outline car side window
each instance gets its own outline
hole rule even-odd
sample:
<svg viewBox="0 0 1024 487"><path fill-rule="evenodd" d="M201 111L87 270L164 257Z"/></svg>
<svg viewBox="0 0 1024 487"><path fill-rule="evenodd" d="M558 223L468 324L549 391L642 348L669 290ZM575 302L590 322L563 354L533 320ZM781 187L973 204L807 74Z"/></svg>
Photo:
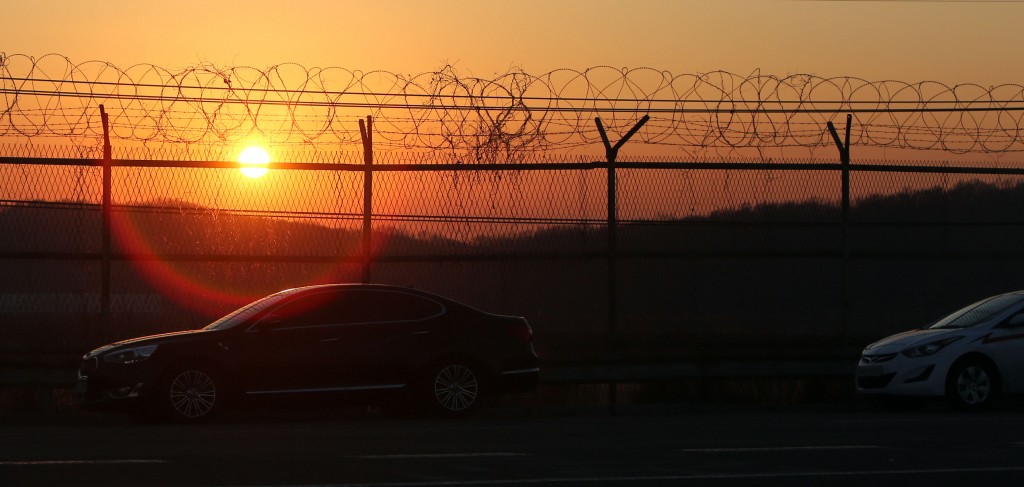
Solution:
<svg viewBox="0 0 1024 487"><path fill-rule="evenodd" d="M412 294L399 291L381 290L357 290L351 292L346 318L350 322L388 322L415 321L427 319L439 315L444 311L444 307L439 303L433 300Z"/></svg>
<svg viewBox="0 0 1024 487"><path fill-rule="evenodd" d="M264 326L277 330L363 323L398 322L423 320L439 315L444 311L444 307L434 300L403 292L384 290L332 290L319 292L295 298L272 311L264 320Z"/></svg>
<svg viewBox="0 0 1024 487"><path fill-rule="evenodd" d="M263 320L270 329L282 329L312 327L328 325L334 321L333 305L336 292L318 292L298 297L287 302L270 312Z"/></svg>

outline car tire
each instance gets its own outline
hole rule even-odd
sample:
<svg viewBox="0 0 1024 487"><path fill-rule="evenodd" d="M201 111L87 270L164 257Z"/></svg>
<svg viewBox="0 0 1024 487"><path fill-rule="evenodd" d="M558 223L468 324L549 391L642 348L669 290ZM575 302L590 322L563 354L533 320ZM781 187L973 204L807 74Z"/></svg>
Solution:
<svg viewBox="0 0 1024 487"><path fill-rule="evenodd" d="M950 370L946 382L946 395L948 400L956 409L966 412L981 410L991 405L998 395L1001 383L995 366L986 360L974 359L957 361Z"/></svg>
<svg viewBox="0 0 1024 487"><path fill-rule="evenodd" d="M209 420L219 413L227 398L227 390L221 375L216 368L203 364L187 364L174 367L168 370L160 384L157 407L157 411L164 417L172 421L182 423L201 423Z"/></svg>
<svg viewBox="0 0 1024 487"><path fill-rule="evenodd" d="M444 361L431 368L420 388L420 392L427 410L434 415L449 418L459 418L466 417L474 413L482 404L486 390L486 380L480 368L466 361Z"/></svg>

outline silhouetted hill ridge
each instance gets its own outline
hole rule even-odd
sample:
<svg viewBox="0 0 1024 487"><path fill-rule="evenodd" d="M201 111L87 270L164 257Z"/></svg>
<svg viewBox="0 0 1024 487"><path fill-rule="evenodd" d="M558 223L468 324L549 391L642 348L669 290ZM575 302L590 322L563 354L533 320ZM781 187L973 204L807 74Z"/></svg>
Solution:
<svg viewBox="0 0 1024 487"><path fill-rule="evenodd" d="M329 228L327 219L305 218L286 219L213 210L182 201L156 201L139 210L120 213L120 219L131 224L114 227L131 229L126 234L141 237L136 248L125 248L126 232L114 230L113 251L120 254L131 250L180 255L331 256L357 256L361 250L361 221L349 221L340 228ZM1024 207L1024 183L999 185L974 181L961 183L949 189L937 187L888 195L870 195L857 200L851 210L852 224L949 223L1023 223L1018 210ZM742 223L751 223L749 231L776 233L769 224L817 226L821 233L840 222L838 203L813 200L801 202L770 203L715 211L710 214L657 222L626 223L620 226L622 241L643 240L643 249L666 251L693 247L695 239L715 249L726 242L712 243L706 239L742 238ZM493 227L491 234L467 240L420 232L406 232L378 222L374 227L378 255L430 255L497 254L512 252L592 252L604 250L604 227L550 226L524 232L503 232L505 227ZM94 208L41 207L29 202L0 208L0 251L98 252L102 241L100 212ZM734 230L712 229L723 223ZM489 230L485 223L473 228ZM467 225L456 221L451 226Z"/></svg>

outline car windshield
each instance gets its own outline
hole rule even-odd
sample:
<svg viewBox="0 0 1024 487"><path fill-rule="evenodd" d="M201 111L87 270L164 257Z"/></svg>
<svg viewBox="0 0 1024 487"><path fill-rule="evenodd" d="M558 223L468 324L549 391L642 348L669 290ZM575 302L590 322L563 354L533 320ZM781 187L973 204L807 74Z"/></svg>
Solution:
<svg viewBox="0 0 1024 487"><path fill-rule="evenodd" d="M983 323L1012 306L1017 305L1024 297L1019 294L1006 294L989 298L972 304L949 315L928 327L930 329L968 328Z"/></svg>
<svg viewBox="0 0 1024 487"><path fill-rule="evenodd" d="M244 306L226 315L203 328L205 330L219 330L228 329L248 321L279 301L292 293L282 292L267 296Z"/></svg>

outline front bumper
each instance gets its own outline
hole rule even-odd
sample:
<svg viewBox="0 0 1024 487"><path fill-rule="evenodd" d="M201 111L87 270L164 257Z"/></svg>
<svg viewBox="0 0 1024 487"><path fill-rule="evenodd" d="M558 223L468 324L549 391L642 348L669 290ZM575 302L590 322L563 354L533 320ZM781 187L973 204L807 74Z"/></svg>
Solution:
<svg viewBox="0 0 1024 487"><path fill-rule="evenodd" d="M858 393L865 395L926 396L940 397L945 394L945 379L948 372L948 364L936 357L910 358L897 353L885 355L866 355L862 357L856 371L856 385Z"/></svg>
<svg viewBox="0 0 1024 487"><path fill-rule="evenodd" d="M151 381L147 380L147 368L139 365L127 366L113 366L106 364L101 364L94 358L83 360L78 372L78 378L76 384L76 394L82 409L90 411L125 410L131 408L149 394Z"/></svg>
<svg viewBox="0 0 1024 487"><path fill-rule="evenodd" d="M78 381L76 388L80 406L85 411L121 411L133 409L140 400L141 392L146 384L140 383L133 386L124 386L109 388L103 388L89 387L87 378Z"/></svg>

